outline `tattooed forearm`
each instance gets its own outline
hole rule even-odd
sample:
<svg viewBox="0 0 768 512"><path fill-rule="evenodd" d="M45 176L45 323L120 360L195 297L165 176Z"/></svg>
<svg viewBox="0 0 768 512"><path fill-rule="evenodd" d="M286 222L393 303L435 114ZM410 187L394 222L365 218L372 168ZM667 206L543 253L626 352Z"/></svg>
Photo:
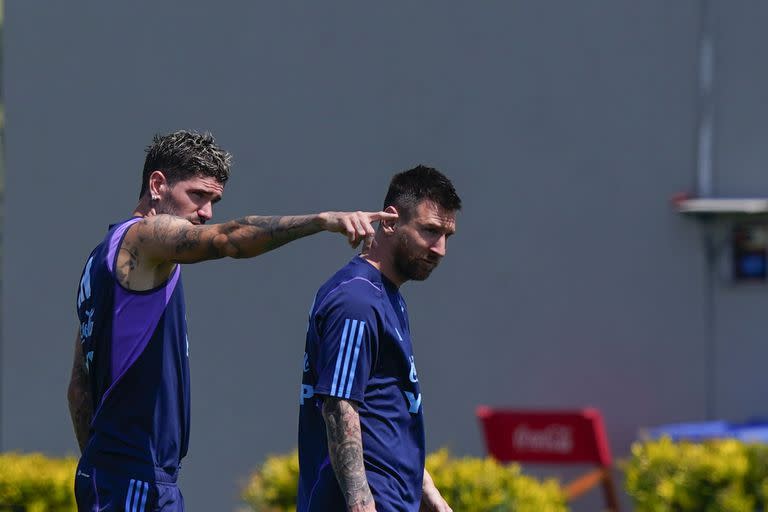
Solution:
<svg viewBox="0 0 768 512"><path fill-rule="evenodd" d="M168 214L149 215L128 229L123 244L134 243L138 250L135 260L138 269L162 268L166 278L172 264L192 263L225 257L242 258L257 256L297 239L322 231L341 233L353 248L365 241L364 250L376 234L372 223L383 219L392 220L398 218L394 212L322 212L317 214L297 216L249 216L219 224L207 225L194 224L190 220Z"/></svg>
<svg viewBox="0 0 768 512"><path fill-rule="evenodd" d="M226 254L238 258L254 256L274 249L294 240L319 232L322 228L318 216L314 215L304 216L249 216L224 224L227 228L224 234L226 241L218 240L223 246L233 250L234 254Z"/></svg>
<svg viewBox="0 0 768 512"><path fill-rule="evenodd" d="M374 501L367 480L363 460L363 452L359 418L357 411L351 402L328 397L323 404L323 414L326 425L329 457L349 510L374 510Z"/></svg>
<svg viewBox="0 0 768 512"><path fill-rule="evenodd" d="M253 257L281 246L289 242L321 231L323 227L320 215L273 217L252 216L208 226L194 225L182 219L166 215L160 215L144 220L139 227L137 235L138 244L155 254L154 260L182 263L189 263L226 257L241 258Z"/></svg>
<svg viewBox="0 0 768 512"><path fill-rule="evenodd" d="M79 346L79 339L78 339L71 377L67 395L69 408L70 413L75 433L81 452L85 449L89 438L89 432L90 424L93 412L93 405L89 382L89 378L84 365L84 361L81 356L82 352Z"/></svg>

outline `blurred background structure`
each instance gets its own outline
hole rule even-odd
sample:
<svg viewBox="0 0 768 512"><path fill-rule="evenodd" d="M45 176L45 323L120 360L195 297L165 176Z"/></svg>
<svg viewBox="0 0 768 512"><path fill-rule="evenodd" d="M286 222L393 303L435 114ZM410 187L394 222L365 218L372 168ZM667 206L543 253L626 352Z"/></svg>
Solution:
<svg viewBox="0 0 768 512"><path fill-rule="evenodd" d="M466 204L444 262L427 282L405 284L423 393L429 449L449 446L455 453L481 455L484 449L474 410L478 403L537 408L594 406L602 410L614 454L620 458L645 425L714 418L736 420L767 413L766 285L763 281L736 282L731 274L730 225L716 219L705 223L679 214L669 200L680 191L696 194L703 149L711 169L709 195L768 197L768 71L766 67L768 4L758 2L630 0L357 3L138 0L130 3L19 1L6 4L2 87L7 115L2 273L2 340L0 363L0 448L60 455L77 451L64 400L76 328L73 298L83 262L110 223L130 215L138 195L145 148L154 133L186 128L212 132L235 156L234 172L214 220L246 215L379 208L391 175L421 162L438 167L453 179ZM322 233L250 261L220 261L184 267L190 331L193 405L191 447L180 481L190 512L234 509L242 480L267 454L287 452L295 446L299 386L307 311L318 286L353 255L341 238ZM714 64L714 87L701 95L701 62ZM713 120L710 144L701 146L701 120ZM702 32L713 37L711 59L701 53Z"/></svg>

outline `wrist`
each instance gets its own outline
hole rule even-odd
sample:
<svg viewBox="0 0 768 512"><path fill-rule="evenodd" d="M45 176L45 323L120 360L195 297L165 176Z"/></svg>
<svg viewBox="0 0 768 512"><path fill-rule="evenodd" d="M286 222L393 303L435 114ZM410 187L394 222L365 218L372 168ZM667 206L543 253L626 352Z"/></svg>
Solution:
<svg viewBox="0 0 768 512"><path fill-rule="evenodd" d="M373 503L366 505L358 505L348 506L348 508L349 512L376 512L375 506Z"/></svg>
<svg viewBox="0 0 768 512"><path fill-rule="evenodd" d="M350 512L375 512L376 510L372 494L369 487L366 482L363 494L347 500L347 507Z"/></svg>
<svg viewBox="0 0 768 512"><path fill-rule="evenodd" d="M327 231L329 227L329 223L330 217L329 212L322 212L317 214L313 220L315 225L322 231Z"/></svg>

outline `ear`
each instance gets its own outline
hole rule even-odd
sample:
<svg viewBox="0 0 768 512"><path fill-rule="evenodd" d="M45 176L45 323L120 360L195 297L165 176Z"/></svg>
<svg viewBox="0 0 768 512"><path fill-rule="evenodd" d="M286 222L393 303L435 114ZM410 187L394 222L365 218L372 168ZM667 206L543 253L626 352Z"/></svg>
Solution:
<svg viewBox="0 0 768 512"><path fill-rule="evenodd" d="M397 224L398 220L380 220L381 227L385 234L391 234L395 231ZM390 205L384 209L384 212L398 214L398 210L393 206Z"/></svg>
<svg viewBox="0 0 768 512"><path fill-rule="evenodd" d="M151 198L162 199L165 194L168 190L168 183L166 178L162 171L156 170L151 173L149 179L148 186Z"/></svg>

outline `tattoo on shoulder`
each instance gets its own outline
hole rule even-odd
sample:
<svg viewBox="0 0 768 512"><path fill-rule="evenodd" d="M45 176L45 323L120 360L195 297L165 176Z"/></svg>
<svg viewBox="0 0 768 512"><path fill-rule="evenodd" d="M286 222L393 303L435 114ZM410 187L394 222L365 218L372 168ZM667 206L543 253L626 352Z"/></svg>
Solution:
<svg viewBox="0 0 768 512"><path fill-rule="evenodd" d="M203 230L180 218L165 214L156 216L149 220L145 219L146 226L139 238L139 242L143 244L152 241L161 245L172 248L173 254L180 256L191 253L198 253L201 259L213 259L222 256L216 248L213 240L210 236L206 242L203 238Z"/></svg>
<svg viewBox="0 0 768 512"><path fill-rule="evenodd" d="M131 273L137 266L139 256L137 248L131 243L125 240L124 240L120 248L120 255L116 269L116 276L121 284L126 287L130 287L130 281Z"/></svg>

